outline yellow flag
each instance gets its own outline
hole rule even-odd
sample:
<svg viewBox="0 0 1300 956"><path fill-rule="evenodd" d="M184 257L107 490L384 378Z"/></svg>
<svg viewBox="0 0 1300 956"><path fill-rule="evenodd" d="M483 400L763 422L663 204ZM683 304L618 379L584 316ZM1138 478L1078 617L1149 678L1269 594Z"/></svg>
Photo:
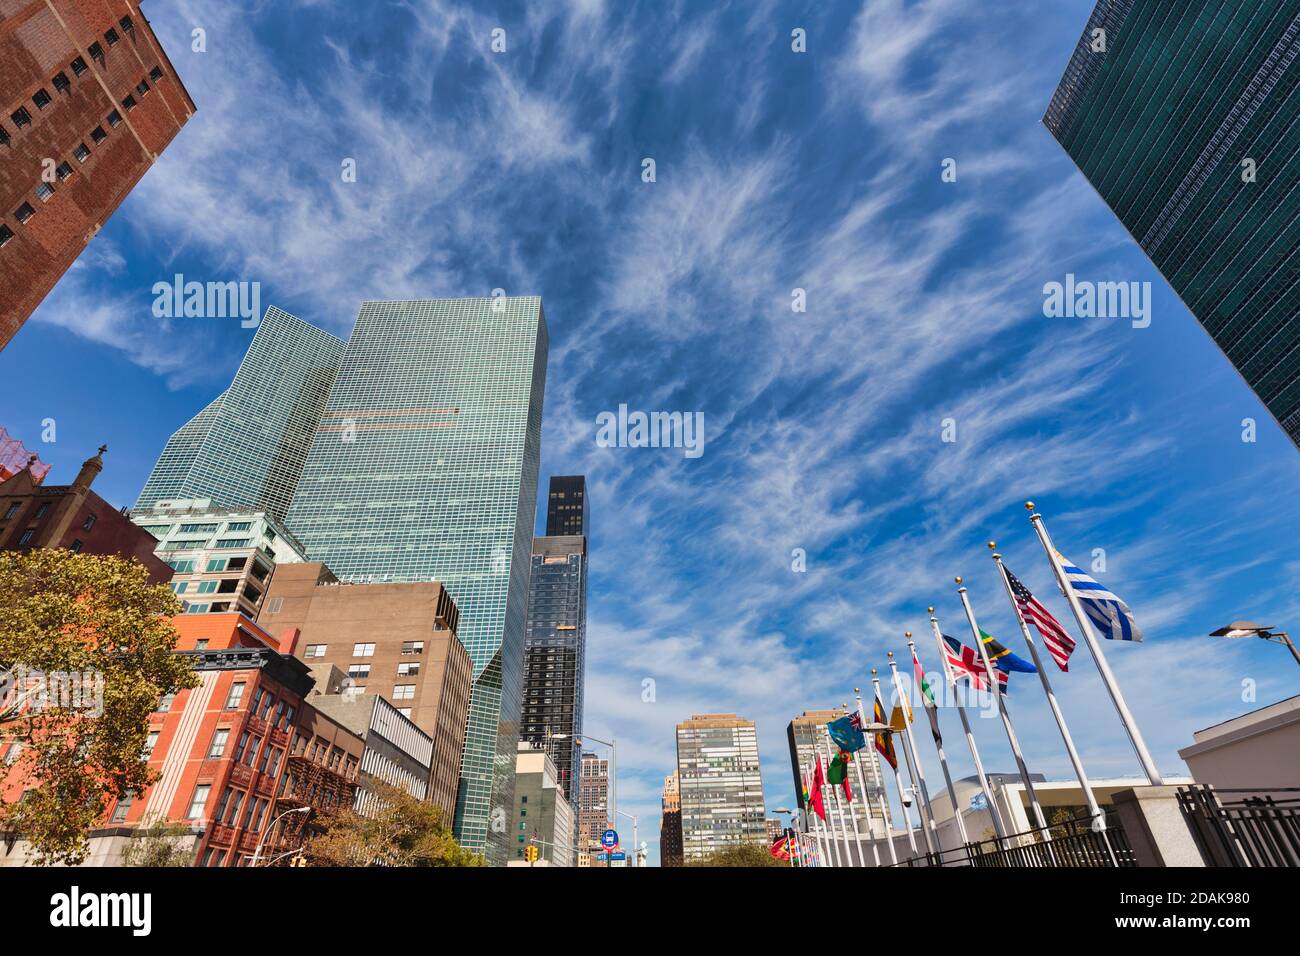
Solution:
<svg viewBox="0 0 1300 956"><path fill-rule="evenodd" d="M891 713L890 724L891 729L895 731L904 731L911 722L912 716L909 707L907 711L906 723L904 722L903 707L907 705L905 702L902 706L896 705Z"/></svg>

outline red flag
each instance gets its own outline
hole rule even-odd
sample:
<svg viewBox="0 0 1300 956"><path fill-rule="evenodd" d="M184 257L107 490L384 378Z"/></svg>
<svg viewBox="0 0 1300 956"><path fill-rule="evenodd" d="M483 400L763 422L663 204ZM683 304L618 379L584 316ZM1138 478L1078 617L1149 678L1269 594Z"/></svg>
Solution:
<svg viewBox="0 0 1300 956"><path fill-rule="evenodd" d="M783 836L778 838L770 848L771 855L778 860L787 861L791 860L791 844L788 836Z"/></svg>
<svg viewBox="0 0 1300 956"><path fill-rule="evenodd" d="M822 792L824 781L820 755L816 759L816 766L813 776L813 781L810 796L810 802L814 810L823 821L827 820Z"/></svg>

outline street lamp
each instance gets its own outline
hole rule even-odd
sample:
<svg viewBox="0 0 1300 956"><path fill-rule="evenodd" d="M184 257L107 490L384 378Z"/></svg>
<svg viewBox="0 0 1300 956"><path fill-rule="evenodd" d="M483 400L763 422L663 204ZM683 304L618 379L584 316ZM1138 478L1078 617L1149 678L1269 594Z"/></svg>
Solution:
<svg viewBox="0 0 1300 956"><path fill-rule="evenodd" d="M287 810L275 817L267 827L259 840L252 858L250 862L250 867L256 867L260 858L263 844L274 828L276 823L284 817L293 813L303 813L310 812L312 808L308 805Z"/></svg>
<svg viewBox="0 0 1300 956"><path fill-rule="evenodd" d="M549 737L555 739L568 739L572 738L579 748L579 759L581 759L581 750L584 738L607 746L611 748L609 794L610 824L615 823L614 817L617 813L617 773L616 740L607 741L587 734L552 733Z"/></svg>
<svg viewBox="0 0 1300 956"><path fill-rule="evenodd" d="M632 814L616 810L615 813L630 818L633 822L633 867L639 866L639 860L638 858L640 849L638 827L638 819L637 815Z"/></svg>
<svg viewBox="0 0 1300 956"><path fill-rule="evenodd" d="M1273 631L1271 626L1258 625L1249 621L1236 621L1211 633L1210 636L1233 638L1246 638L1253 637L1287 646L1296 662L1300 665L1300 653L1286 632Z"/></svg>
<svg viewBox="0 0 1300 956"><path fill-rule="evenodd" d="M799 813L798 809L794 809L783 807L775 807L772 812L779 815L790 815L789 828L797 842L798 840L796 822L796 818ZM790 867L795 867L795 861L794 854L790 854L789 861ZM787 853L789 848L787 844Z"/></svg>

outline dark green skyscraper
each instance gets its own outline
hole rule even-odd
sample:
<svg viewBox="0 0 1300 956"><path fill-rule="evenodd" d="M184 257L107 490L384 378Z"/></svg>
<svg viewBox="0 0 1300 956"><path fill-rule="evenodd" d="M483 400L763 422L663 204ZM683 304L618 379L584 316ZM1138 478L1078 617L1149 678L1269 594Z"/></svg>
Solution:
<svg viewBox="0 0 1300 956"><path fill-rule="evenodd" d="M1300 446L1300 91L1300 4L1265 0L1099 0L1044 118L1044 123L1292 439Z"/></svg>

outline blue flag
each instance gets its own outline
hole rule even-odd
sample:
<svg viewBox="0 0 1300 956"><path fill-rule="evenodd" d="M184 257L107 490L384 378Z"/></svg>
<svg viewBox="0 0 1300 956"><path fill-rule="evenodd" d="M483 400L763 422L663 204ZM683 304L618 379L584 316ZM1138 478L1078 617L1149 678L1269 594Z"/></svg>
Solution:
<svg viewBox="0 0 1300 956"><path fill-rule="evenodd" d="M865 736L861 729L858 715L854 713L839 718L827 724L828 732L832 740L843 751L852 753L862 749L866 746Z"/></svg>
<svg viewBox="0 0 1300 956"><path fill-rule="evenodd" d="M1036 668L1032 663L1021 658L1011 652L981 628L980 633L981 639L991 662L996 669L1009 673L1013 672L1036 673Z"/></svg>

